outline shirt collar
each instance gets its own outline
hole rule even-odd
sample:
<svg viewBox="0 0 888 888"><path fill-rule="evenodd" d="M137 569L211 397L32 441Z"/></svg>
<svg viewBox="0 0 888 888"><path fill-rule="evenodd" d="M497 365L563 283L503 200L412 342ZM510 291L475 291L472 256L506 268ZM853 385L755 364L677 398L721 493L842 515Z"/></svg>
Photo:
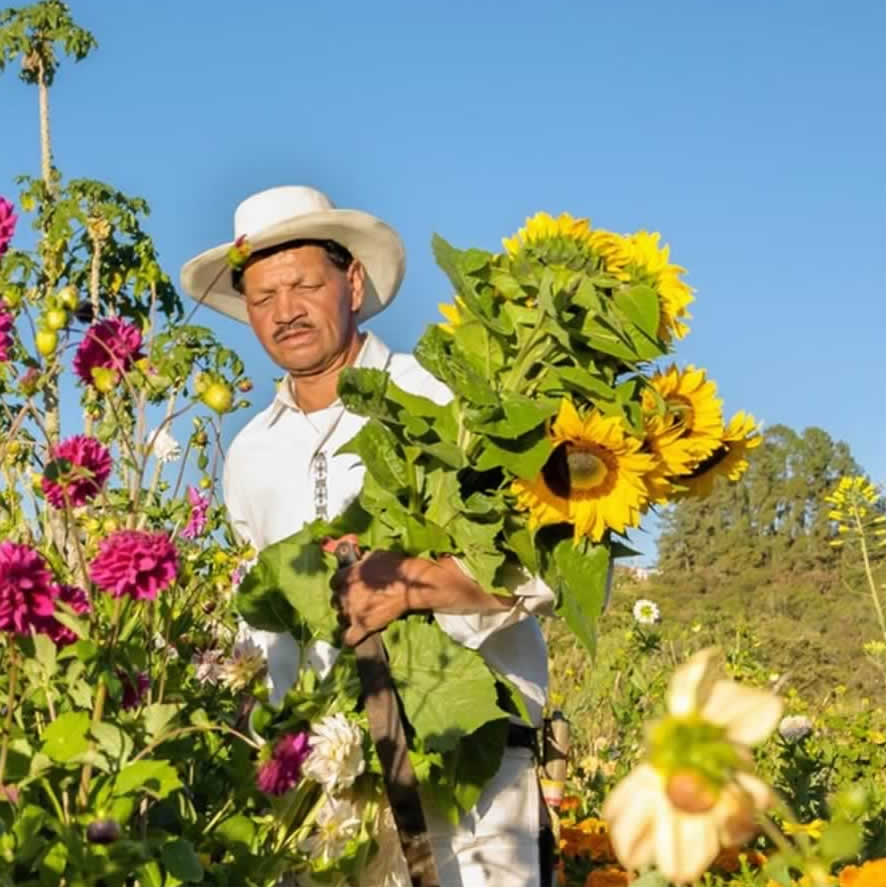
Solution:
<svg viewBox="0 0 888 888"><path fill-rule="evenodd" d="M360 368L377 369L384 370L387 366L392 351L371 331L366 331L364 342L352 366ZM273 425L287 409L302 412L292 397L289 382L289 377L285 376L278 384L268 423L269 428ZM338 397L330 406L334 407L341 406L341 402Z"/></svg>

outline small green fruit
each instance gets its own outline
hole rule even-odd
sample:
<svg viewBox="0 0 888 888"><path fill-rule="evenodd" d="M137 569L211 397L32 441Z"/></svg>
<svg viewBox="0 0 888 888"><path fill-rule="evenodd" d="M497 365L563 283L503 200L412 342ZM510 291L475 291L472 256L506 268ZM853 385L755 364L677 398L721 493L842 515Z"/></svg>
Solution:
<svg viewBox="0 0 888 888"><path fill-rule="evenodd" d="M68 321L68 316L66 310L59 308L54 309L49 309L45 314L45 322L47 327L51 330L59 330L65 327Z"/></svg>
<svg viewBox="0 0 888 888"><path fill-rule="evenodd" d="M77 308L79 301L78 290L72 285L67 285L58 292L58 302L65 308L72 311Z"/></svg>
<svg viewBox="0 0 888 888"><path fill-rule="evenodd" d="M220 382L214 382L205 388L200 398L206 406L220 414L224 414L230 410L233 402L233 393L230 387L224 383Z"/></svg>
<svg viewBox="0 0 888 888"><path fill-rule="evenodd" d="M46 358L54 354L58 343L58 335L55 330L43 329L37 332L35 338L35 344L38 352Z"/></svg>

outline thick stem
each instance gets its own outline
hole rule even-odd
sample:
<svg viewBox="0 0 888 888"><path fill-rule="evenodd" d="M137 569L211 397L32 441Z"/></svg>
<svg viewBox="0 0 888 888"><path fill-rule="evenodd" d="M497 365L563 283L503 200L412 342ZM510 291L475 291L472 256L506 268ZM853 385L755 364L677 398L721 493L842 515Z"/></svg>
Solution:
<svg viewBox="0 0 888 888"><path fill-rule="evenodd" d="M41 153L41 172L44 183L48 190L52 188L51 178L52 160L50 133L48 88L45 77L45 71L42 59L38 56L38 83Z"/></svg>
<svg viewBox="0 0 888 888"><path fill-rule="evenodd" d="M97 238L93 238L93 250L91 260L89 292L90 290L90 299L95 318L99 318L100 312L100 267L102 246L101 241Z"/></svg>

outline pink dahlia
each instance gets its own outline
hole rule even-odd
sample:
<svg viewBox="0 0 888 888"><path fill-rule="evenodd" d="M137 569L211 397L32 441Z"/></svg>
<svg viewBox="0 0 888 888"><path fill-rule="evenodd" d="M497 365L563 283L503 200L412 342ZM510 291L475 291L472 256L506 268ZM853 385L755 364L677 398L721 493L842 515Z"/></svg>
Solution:
<svg viewBox="0 0 888 888"><path fill-rule="evenodd" d="M59 591L42 556L29 546L7 541L0 544L0 630L11 631L21 634L28 634L32 628L38 628L41 620L51 616L54 612L53 599L58 595Z"/></svg>
<svg viewBox="0 0 888 888"><path fill-rule="evenodd" d="M191 507L191 511L188 523L181 532L181 536L188 540L194 540L205 531L207 523L207 512L210 502L209 497L202 496L198 488L189 485L187 489L187 497Z"/></svg>
<svg viewBox="0 0 888 888"><path fill-rule="evenodd" d="M257 785L260 791L272 795L282 795L294 787L301 777L302 765L311 751L308 732L303 731L298 733L284 735L278 742L270 759L260 766L257 776Z"/></svg>
<svg viewBox="0 0 888 888"><path fill-rule="evenodd" d="M13 236L15 229L17 218L13 211L13 203L0 196L0 258L6 253Z"/></svg>
<svg viewBox="0 0 888 888"><path fill-rule="evenodd" d="M150 680L148 674L144 672L138 672L131 676L122 670L116 669L116 675L121 682L122 688L121 709L130 710L138 707L150 686Z"/></svg>
<svg viewBox="0 0 888 888"><path fill-rule="evenodd" d="M92 370L98 368L107 368L119 372L126 372L135 361L141 358L142 335L138 327L117 317L101 321L91 326L77 349L73 364L75 372L88 385L93 384Z"/></svg>
<svg viewBox="0 0 888 888"><path fill-rule="evenodd" d="M36 630L48 635L59 648L63 647L76 641L77 637L73 630L59 622L54 615L49 617L39 619L35 624ZM90 611L90 606L87 594L82 588L70 585L59 585L57 591L56 600L64 603L71 607L75 614L83 614Z"/></svg>
<svg viewBox="0 0 888 888"><path fill-rule="evenodd" d="M13 344L13 339L11 333L14 323L14 317L0 305L0 363L8 361L11 348Z"/></svg>
<svg viewBox="0 0 888 888"><path fill-rule="evenodd" d="M56 467L55 477L51 479L49 470L44 473L41 483L42 488L49 502L56 508L65 508L66 501L73 507L80 506L92 499L99 491L109 477L111 470L111 456L109 450L96 439L83 435L76 435L58 444L53 450L51 455ZM65 460L70 466L58 461Z"/></svg>
<svg viewBox="0 0 888 888"><path fill-rule="evenodd" d="M134 599L153 599L175 579L178 567L178 552L165 533L123 530L112 534L99 543L99 553L90 565L90 578L100 588L115 598L128 595Z"/></svg>

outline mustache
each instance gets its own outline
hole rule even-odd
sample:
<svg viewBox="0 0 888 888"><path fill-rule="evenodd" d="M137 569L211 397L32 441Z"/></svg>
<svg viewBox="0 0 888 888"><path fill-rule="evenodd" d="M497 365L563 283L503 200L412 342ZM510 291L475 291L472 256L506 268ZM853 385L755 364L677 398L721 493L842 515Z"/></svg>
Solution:
<svg viewBox="0 0 888 888"><path fill-rule="evenodd" d="M295 331L306 329L313 329L314 325L307 321L296 321L289 324L276 330L273 336L275 342L279 341L284 337Z"/></svg>

